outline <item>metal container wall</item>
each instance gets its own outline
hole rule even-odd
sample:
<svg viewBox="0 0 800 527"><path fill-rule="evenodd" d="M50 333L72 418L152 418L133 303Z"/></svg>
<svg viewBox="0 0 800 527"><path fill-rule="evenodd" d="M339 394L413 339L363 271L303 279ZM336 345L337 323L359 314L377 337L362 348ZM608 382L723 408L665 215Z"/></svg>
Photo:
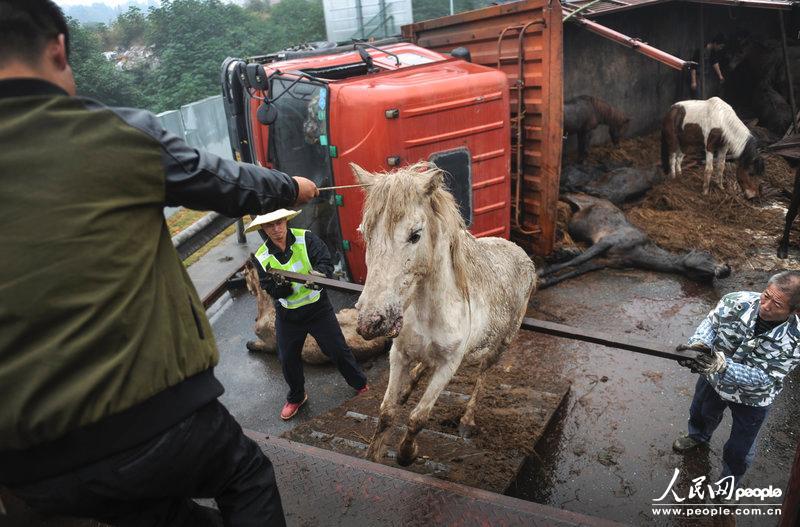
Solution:
<svg viewBox="0 0 800 527"><path fill-rule="evenodd" d="M527 249L539 255L545 255L553 251L561 158L563 115L562 39L561 9L559 3L546 0L528 0L495 6L404 26L402 35L420 46L447 54L458 46L469 49L473 62L500 69L507 75L510 100L513 157L511 162L512 192L512 218L519 219L519 224L512 220L513 238ZM515 209L518 170L522 174L519 213Z"/></svg>

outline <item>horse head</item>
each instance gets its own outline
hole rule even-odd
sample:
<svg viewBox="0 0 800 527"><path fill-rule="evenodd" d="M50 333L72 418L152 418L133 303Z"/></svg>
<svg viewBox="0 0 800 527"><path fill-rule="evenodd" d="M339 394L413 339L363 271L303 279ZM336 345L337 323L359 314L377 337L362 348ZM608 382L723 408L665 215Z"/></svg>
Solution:
<svg viewBox="0 0 800 527"><path fill-rule="evenodd" d="M744 150L740 157L736 171L737 180L747 200L760 196L760 183L765 171L765 165L762 157L756 146L757 142L756 137L751 135L750 139L746 145Z"/></svg>
<svg viewBox="0 0 800 527"><path fill-rule="evenodd" d="M710 281L714 278L724 278L730 275L731 269L726 263L718 264L711 254L705 251L701 251L693 250L682 257L682 264L686 275L690 278L697 281Z"/></svg>
<svg viewBox="0 0 800 527"><path fill-rule="evenodd" d="M362 337L368 340L380 336L397 337L403 326L403 314L419 287L433 287L431 276L443 268L446 256L452 257L456 253L460 238L455 232L465 228L454 199L444 186L442 172L433 164L421 162L389 173L373 174L354 164L350 165L358 181L365 185L366 197L360 230L366 245L366 261L368 272L363 291L356 305L359 312L357 330Z"/></svg>

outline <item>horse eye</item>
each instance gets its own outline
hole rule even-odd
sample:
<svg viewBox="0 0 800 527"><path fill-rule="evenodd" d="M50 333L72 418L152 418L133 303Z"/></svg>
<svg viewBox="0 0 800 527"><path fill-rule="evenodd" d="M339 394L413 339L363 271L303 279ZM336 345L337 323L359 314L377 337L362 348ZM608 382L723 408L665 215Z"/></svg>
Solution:
<svg viewBox="0 0 800 527"><path fill-rule="evenodd" d="M413 232L412 232L408 239L409 243L416 244L420 239L420 231L415 231Z"/></svg>

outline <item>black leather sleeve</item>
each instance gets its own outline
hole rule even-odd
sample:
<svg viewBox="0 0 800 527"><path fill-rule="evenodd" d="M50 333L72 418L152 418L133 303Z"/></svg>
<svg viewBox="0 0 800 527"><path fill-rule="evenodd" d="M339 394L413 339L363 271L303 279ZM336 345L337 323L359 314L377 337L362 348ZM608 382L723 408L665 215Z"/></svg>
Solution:
<svg viewBox="0 0 800 527"><path fill-rule="evenodd" d="M309 259L313 269L324 274L329 278L333 278L333 267L329 251L324 241L309 230L305 235L306 243Z"/></svg>
<svg viewBox="0 0 800 527"><path fill-rule="evenodd" d="M165 177L165 204L171 206L179 205L198 210L212 210L230 217L237 217L247 214L260 214L290 206L296 201L299 186L290 176L278 171L225 159L191 147L182 139L164 129L155 115L143 110L124 108L111 108L114 112L128 124L149 135L160 144Z"/></svg>

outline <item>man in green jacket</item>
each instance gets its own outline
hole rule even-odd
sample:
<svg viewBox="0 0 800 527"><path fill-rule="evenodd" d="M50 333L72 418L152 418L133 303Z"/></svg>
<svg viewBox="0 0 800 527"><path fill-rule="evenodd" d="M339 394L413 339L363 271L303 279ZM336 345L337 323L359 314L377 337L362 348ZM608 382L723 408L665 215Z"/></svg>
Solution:
<svg viewBox="0 0 800 527"><path fill-rule="evenodd" d="M224 390L212 371L219 356L203 306L173 246L162 213L164 205L180 205L232 216L262 213L310 200L319 192L310 180L226 160L195 150L163 129L154 115L141 110L110 108L92 100L77 97L69 61L68 29L62 13L51 0L0 0L0 348L0 482L35 508L50 513L92 517L108 523L126 525L214 525L220 522L220 514L195 505L191 497L215 497L225 525L284 525L283 513L271 463L217 400Z"/></svg>

